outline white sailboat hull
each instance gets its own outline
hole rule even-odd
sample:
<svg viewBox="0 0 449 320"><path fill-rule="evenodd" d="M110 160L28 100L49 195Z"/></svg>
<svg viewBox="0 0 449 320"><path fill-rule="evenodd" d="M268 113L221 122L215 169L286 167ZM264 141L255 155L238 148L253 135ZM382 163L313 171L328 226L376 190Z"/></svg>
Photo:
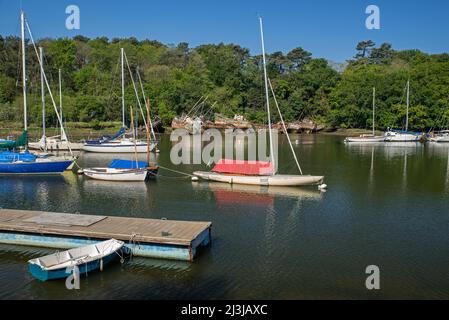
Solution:
<svg viewBox="0 0 449 320"><path fill-rule="evenodd" d="M147 168L141 169L124 169L102 168L84 168L84 173L87 177L98 180L113 181L145 181L147 174Z"/></svg>
<svg viewBox="0 0 449 320"><path fill-rule="evenodd" d="M71 249L66 251L59 252L35 259L29 260L28 263L40 266L43 270L50 271L70 267L77 265L85 264L92 261L101 259L119 250L124 246L124 242L114 239L110 239L99 243Z"/></svg>
<svg viewBox="0 0 449 320"><path fill-rule="evenodd" d="M260 185L273 186L293 186L316 185L323 183L324 177L322 176L298 175L284 175L262 176L238 175L229 175L212 172L204 172L199 171L192 173L196 176L205 180L221 182L232 184Z"/></svg>
<svg viewBox="0 0 449 320"><path fill-rule="evenodd" d="M97 144L85 144L82 146L82 150L87 152L108 153L133 153L137 151L137 153L146 153L148 149L146 142L138 142L134 146L134 142L130 140L119 140L117 141L113 141L105 143ZM150 142L150 151L154 150L156 146L156 142Z"/></svg>

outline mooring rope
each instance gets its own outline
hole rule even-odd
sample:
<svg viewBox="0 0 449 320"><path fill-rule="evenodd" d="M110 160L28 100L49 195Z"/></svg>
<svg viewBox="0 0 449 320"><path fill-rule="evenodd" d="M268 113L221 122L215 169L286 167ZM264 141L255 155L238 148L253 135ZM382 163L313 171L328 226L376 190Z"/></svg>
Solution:
<svg viewBox="0 0 449 320"><path fill-rule="evenodd" d="M129 241L131 253L130 254L130 259L132 259L134 254L133 253L134 248L137 244L138 248L140 248L140 242L135 240L135 238L140 234L134 233L130 236L130 240Z"/></svg>

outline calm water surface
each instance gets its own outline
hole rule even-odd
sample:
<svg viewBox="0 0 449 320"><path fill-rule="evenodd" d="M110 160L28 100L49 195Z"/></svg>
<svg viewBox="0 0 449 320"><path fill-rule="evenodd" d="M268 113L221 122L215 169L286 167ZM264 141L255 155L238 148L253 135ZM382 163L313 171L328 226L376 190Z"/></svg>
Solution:
<svg viewBox="0 0 449 320"><path fill-rule="evenodd" d="M95 181L69 173L53 177L0 177L0 207L8 208L42 210L75 213L138 217L213 221L212 246L202 251L194 263L136 258L126 263L107 266L105 272L92 274L81 280L81 290L67 291L63 281L41 283L33 279L27 271L27 260L54 251L45 249L0 245L0 299L83 299L87 298L128 299L299 299L326 298L449 298L449 145L413 144L404 145L346 146L337 136L303 136L295 147L305 172L325 175L329 190L323 194L314 188L262 188L202 182L195 183L174 173L162 170L157 181L125 184ZM365 267L373 264L379 266L381 273L381 290L372 292L365 289ZM280 173L295 173L295 166L285 139L280 139ZM79 162L83 165L104 165L112 159L110 155L84 154ZM156 158L161 165L174 168L169 161L170 140L164 135L161 152ZM207 167L185 165L175 168L187 172Z"/></svg>

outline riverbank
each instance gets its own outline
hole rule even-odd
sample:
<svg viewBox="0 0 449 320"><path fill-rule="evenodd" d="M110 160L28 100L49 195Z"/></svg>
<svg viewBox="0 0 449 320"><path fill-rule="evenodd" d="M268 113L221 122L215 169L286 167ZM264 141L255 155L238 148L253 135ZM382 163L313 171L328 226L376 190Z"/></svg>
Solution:
<svg viewBox="0 0 449 320"><path fill-rule="evenodd" d="M272 188L193 181L176 173L162 170L157 179L142 183L122 183L94 180L69 172L59 176L4 176L0 178L0 203L3 208L153 219L164 221L212 221L212 245L199 254L194 263L136 257L124 264L110 264L104 271L81 277L81 289L74 292L67 291L64 281L39 283L26 270L28 260L55 252L51 249L2 245L0 251L0 299L293 299L449 299L447 275L449 260L445 259L449 245L447 234L447 205L449 198L448 145L429 144L425 147L413 144L408 148L391 144L360 146L341 143L342 137L319 133L294 146L305 174L324 174L329 189L323 194L315 188ZM198 170L211 170L206 164L172 164L169 155L172 144L167 133L161 136L160 153L150 155L162 167L189 173ZM279 173L296 174L297 170L285 135L279 135ZM365 289L366 267L372 264L380 266L385 286L375 292ZM112 154L81 153L78 163L82 167L104 166L117 156ZM139 153L139 160L145 161L147 155ZM132 159L133 153L121 157Z"/></svg>
<svg viewBox="0 0 449 320"><path fill-rule="evenodd" d="M113 134L119 130L121 126L121 122L97 122L72 122L66 123L65 129L70 139L74 141L80 141L85 139L96 138L106 135ZM14 122L0 122L0 138L5 138L9 136L16 138L22 133L23 124ZM31 125L28 129L28 135L31 140L38 140L42 135L42 127L40 126ZM47 137L60 135L60 129L55 127L49 127L45 129Z"/></svg>
<svg viewBox="0 0 449 320"><path fill-rule="evenodd" d="M121 128L121 122L93 122L91 123L77 122L75 123L68 123L66 129L69 136L73 141L81 141L85 139L97 138L106 135L110 135L115 133ZM305 135L320 135L343 136L358 136L362 134L371 134L372 130L360 129L336 129L338 130L328 131L324 130L316 133L292 133L290 134ZM6 138L7 136L18 137L23 131L15 128L21 128L22 124L16 123L0 123L0 138ZM42 127L30 126L28 129L29 133L29 137L32 141L40 138L42 134ZM57 128L51 127L46 129L47 136L54 136L59 134L59 129ZM174 130L170 127L167 127L165 133L170 134ZM383 131L376 131L376 134L382 135Z"/></svg>

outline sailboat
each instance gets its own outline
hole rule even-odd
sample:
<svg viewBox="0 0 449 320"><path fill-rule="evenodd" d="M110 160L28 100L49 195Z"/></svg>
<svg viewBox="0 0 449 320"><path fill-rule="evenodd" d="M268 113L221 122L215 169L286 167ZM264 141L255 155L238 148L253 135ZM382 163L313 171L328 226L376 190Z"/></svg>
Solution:
<svg viewBox="0 0 449 320"><path fill-rule="evenodd" d="M127 138L125 130L126 126L125 121L125 103L124 80L124 68L125 58L127 63L128 62L123 48L121 48L121 79L122 101L122 127L118 133L112 138L103 138L95 140L87 140L81 149L87 152L110 153L132 153L136 151L139 153L146 153L148 148L146 141L137 140L135 141L131 138ZM140 103L140 101L131 71L128 63L128 67L136 96L142 115L143 113ZM158 143L154 140L149 142L150 151L154 151ZM145 126L147 126L145 117L144 117Z"/></svg>
<svg viewBox="0 0 449 320"><path fill-rule="evenodd" d="M22 174L26 175L31 174L56 174L61 173L70 168L74 162L73 155L69 158L61 157L41 157L28 151L28 134L27 111L27 97L25 43L25 22L36 53L37 52L31 32L28 24L25 20L24 12L21 10L21 37L22 59L22 74L23 90L24 112L24 130L21 136L15 141L5 141L0 144L0 149L6 150L0 153L0 174ZM61 125L63 132L65 133L60 116L57 110L45 73L42 68L42 62L37 54L44 79L54 106L56 114ZM15 151L23 147L25 147L25 151Z"/></svg>
<svg viewBox="0 0 449 320"><path fill-rule="evenodd" d="M365 143L382 142L385 140L385 136L376 136L375 133L375 108L376 90L377 89L373 88L373 114L372 119L373 125L372 130L372 134L368 135L364 134L359 136L360 137L347 137L344 142L351 143Z"/></svg>
<svg viewBox="0 0 449 320"><path fill-rule="evenodd" d="M64 279L72 274L71 268L78 267L80 275L84 275L91 271L102 270L104 265L119 259L126 250L124 247L125 242L115 239L108 240L85 246L75 248L62 252L58 252L38 258L28 260L29 270L33 277L41 281Z"/></svg>
<svg viewBox="0 0 449 320"><path fill-rule="evenodd" d="M390 142L416 142L420 141L423 137L422 133L419 133L408 131L409 121L409 116L410 94L410 80L408 80L407 83L407 95L406 124L405 129L404 131L400 130L396 130L390 129L386 132L385 137L385 141Z"/></svg>
<svg viewBox="0 0 449 320"><path fill-rule="evenodd" d="M98 180L115 181L144 181L157 174L158 170L158 167L150 164L150 152L149 148L150 132L149 126L146 127L147 134L147 162L138 161L138 155L135 136L133 136L134 146L135 160L127 160L115 159L106 167L101 167L87 168L83 170L84 174L90 178ZM130 108L131 122L131 127L133 134L135 135L132 108ZM149 120L149 101L148 99L147 110L147 115ZM149 121L146 123L149 125Z"/></svg>
<svg viewBox="0 0 449 320"><path fill-rule="evenodd" d="M446 129L444 130L433 132L432 136L431 134L430 142L447 143L449 143L449 129Z"/></svg>
<svg viewBox="0 0 449 320"><path fill-rule="evenodd" d="M46 152L49 150L54 151L78 150L82 148L83 144L70 142L67 138L64 131L61 125L60 135L50 137L46 137L46 128L45 105L45 95L43 73L43 48L39 46L40 58L42 64L41 69L41 88L42 110L42 126L43 134L40 140L36 142L31 142L27 145L32 149L42 150ZM61 69L59 69L59 85L60 111L60 115L63 120L62 99L62 88L61 73Z"/></svg>
<svg viewBox="0 0 449 320"><path fill-rule="evenodd" d="M264 75L266 103L267 107L271 162L257 161L251 161L222 159L215 165L211 172L207 172L197 171L193 173L196 177L208 180L233 184L261 185L270 186L291 186L314 185L321 185L325 177L321 176L303 175L298 161L289 137L287 133L287 138L295 160L301 175L286 175L278 174L276 170L273 146L272 130L270 112L269 90L268 85L270 84L272 94L284 127L285 132L287 132L273 89L267 76L262 17L259 18L261 38L262 51Z"/></svg>

